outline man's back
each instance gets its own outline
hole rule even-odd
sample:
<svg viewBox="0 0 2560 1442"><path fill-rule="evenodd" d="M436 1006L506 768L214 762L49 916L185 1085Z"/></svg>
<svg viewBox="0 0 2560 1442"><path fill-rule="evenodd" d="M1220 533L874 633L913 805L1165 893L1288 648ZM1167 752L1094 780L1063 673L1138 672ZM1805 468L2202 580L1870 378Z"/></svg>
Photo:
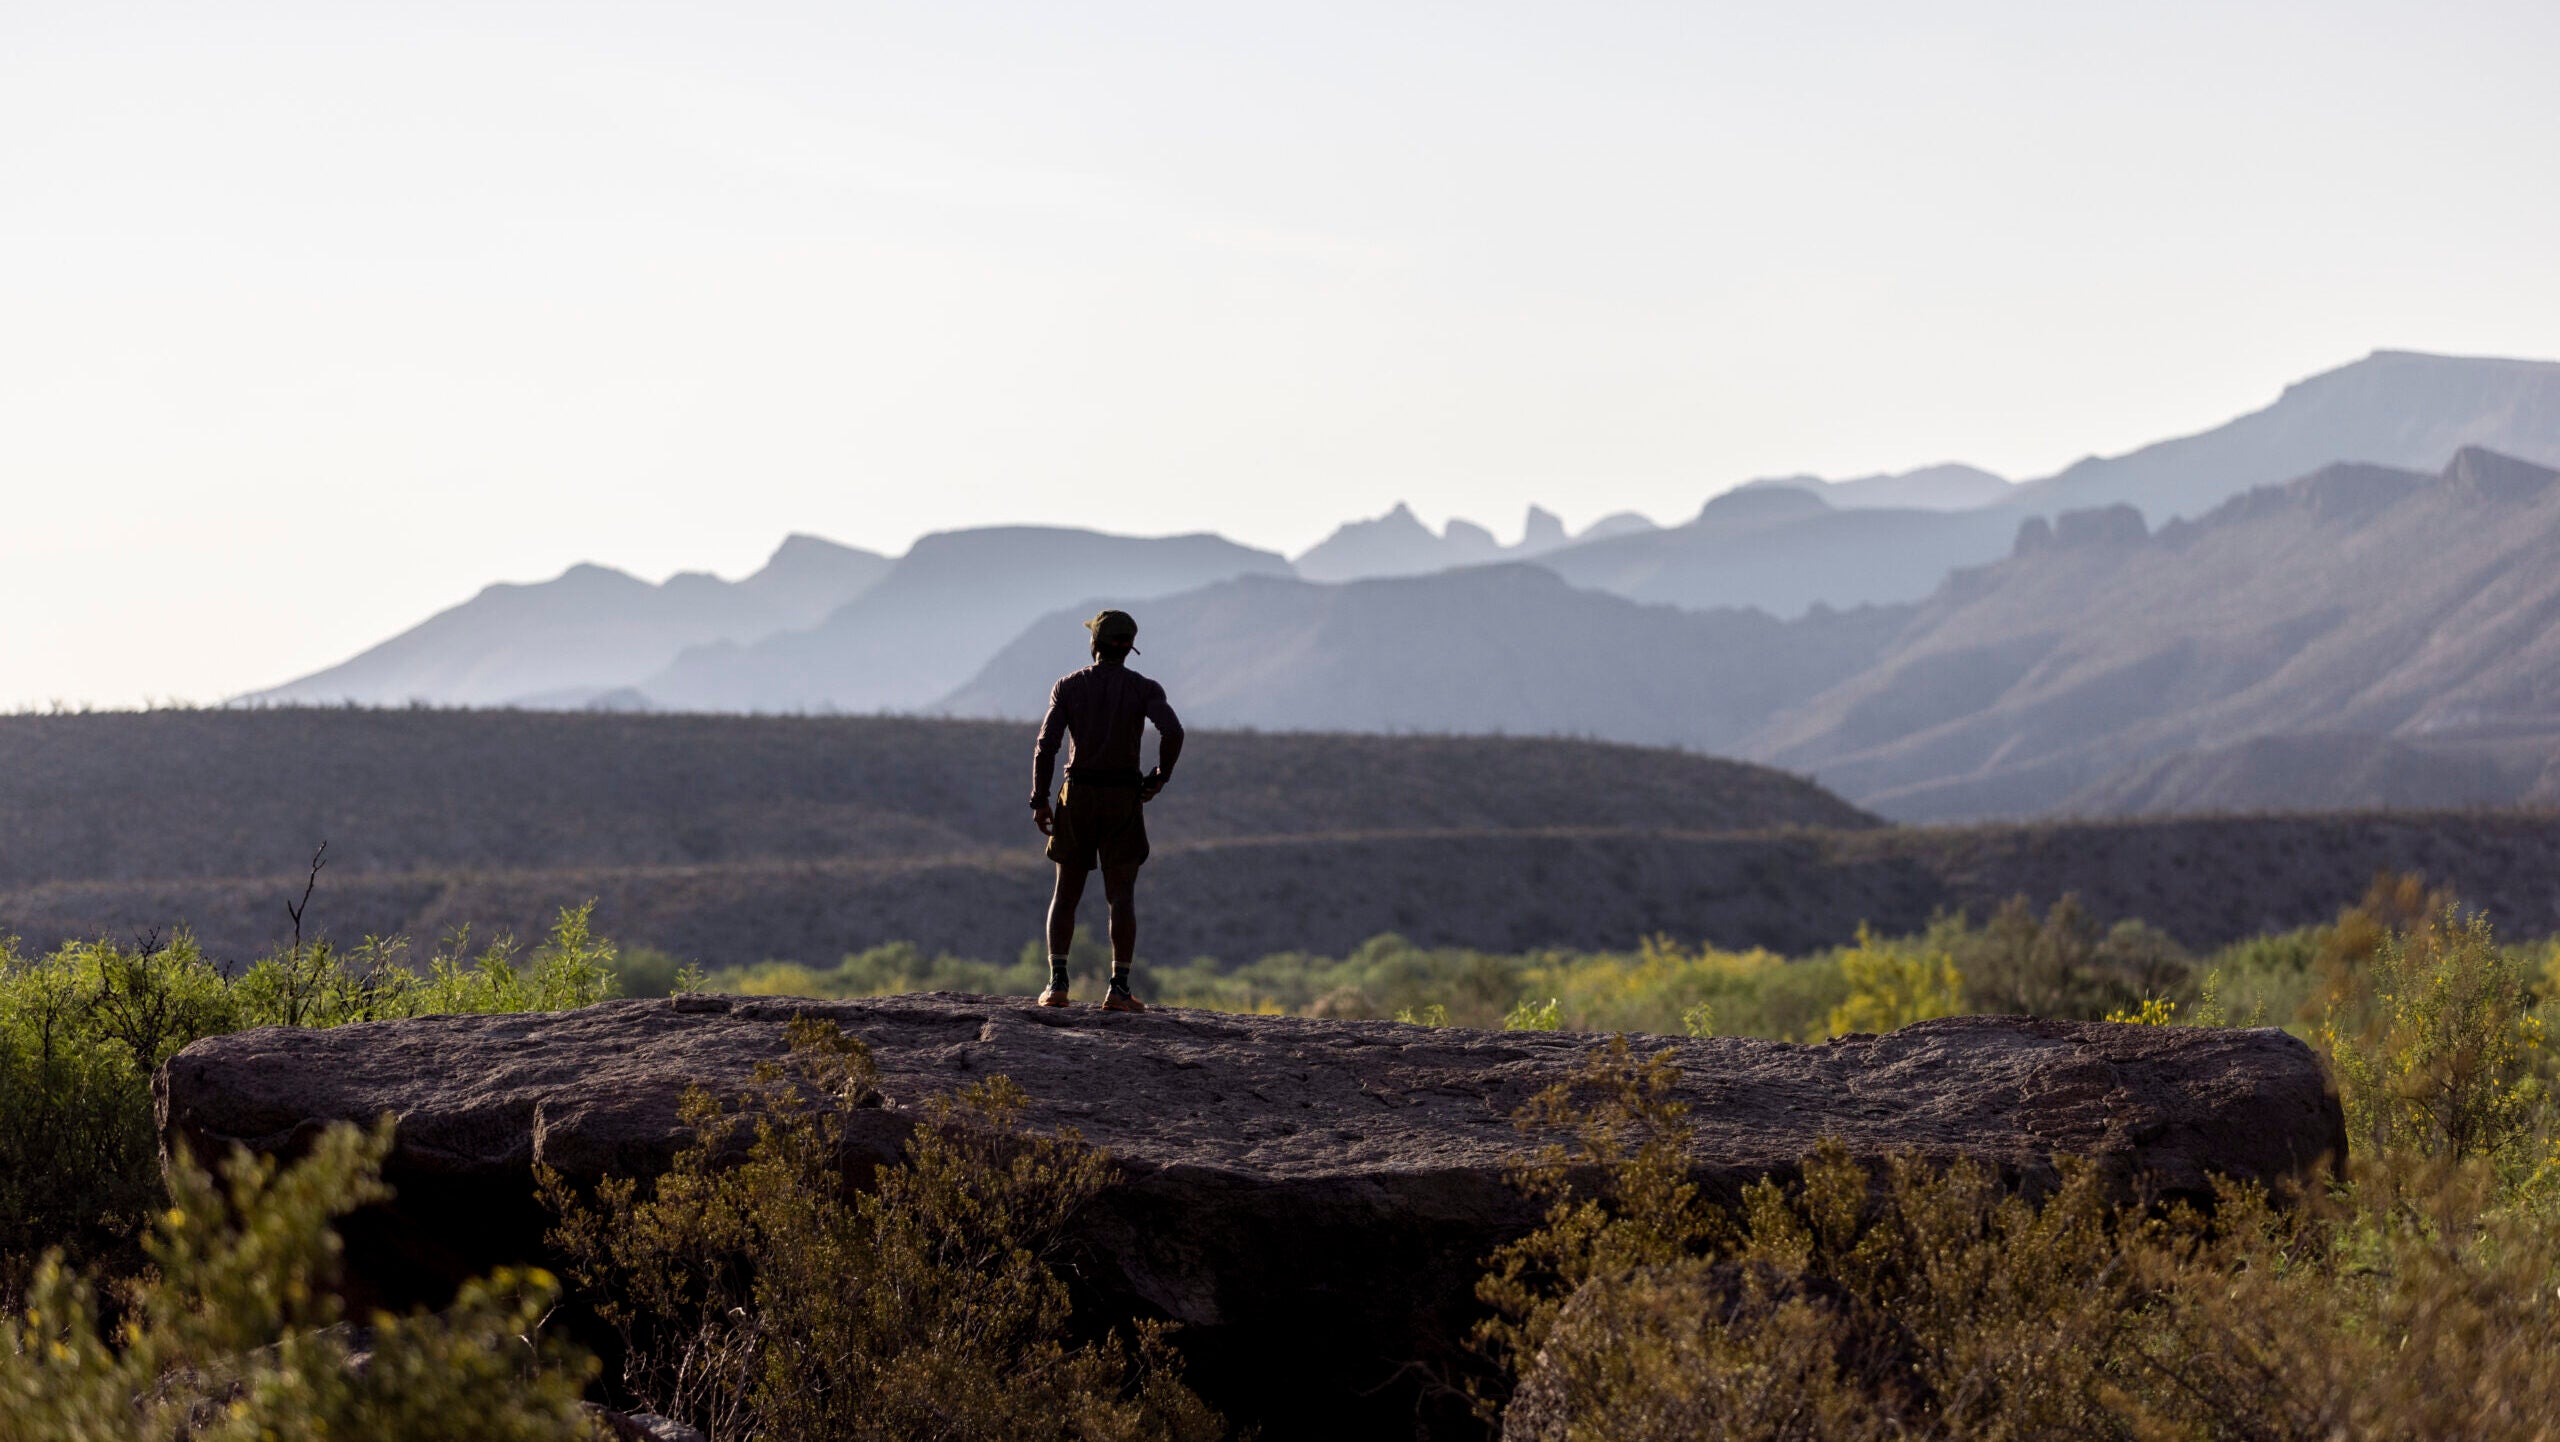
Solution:
<svg viewBox="0 0 2560 1442"><path fill-rule="evenodd" d="M1159 684L1119 663L1101 661L1061 678L1054 686L1035 752L1035 781L1044 796L1061 740L1068 741L1068 779L1106 780L1134 785L1140 772L1144 726L1152 720L1162 737L1158 764L1169 772L1182 746L1183 730Z"/></svg>

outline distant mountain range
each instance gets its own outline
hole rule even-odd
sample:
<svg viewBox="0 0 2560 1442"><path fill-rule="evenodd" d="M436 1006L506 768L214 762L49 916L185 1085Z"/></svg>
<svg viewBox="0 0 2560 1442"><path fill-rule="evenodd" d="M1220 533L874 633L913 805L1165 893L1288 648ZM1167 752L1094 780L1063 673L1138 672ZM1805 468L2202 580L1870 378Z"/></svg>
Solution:
<svg viewBox="0 0 2560 1442"><path fill-rule="evenodd" d="M1142 662L1203 722L1276 728L1564 733L1728 752L1808 771L1861 804L1900 818L2559 799L2560 633L2560 585L2546 465L2560 461L2560 364L2383 353L2289 387L2273 405L2215 429L2020 484L1959 464L1836 482L1789 476L1717 495L1686 523L1616 515L1576 534L1533 507L1515 544L1461 519L1434 533L1405 507L1342 527L1293 562L1210 535L1140 538L1011 526L929 535L896 560L796 536L745 581L683 575L658 586L591 565L538 585L496 586L347 662L243 701L1024 715L1083 651L1079 620L1107 601L1140 611Z"/></svg>
<svg viewBox="0 0 2560 1442"><path fill-rule="evenodd" d="M1969 465L1945 463L1896 474L1881 474L1832 482L1808 475L1752 480L1741 489L1789 488L1811 492L1833 510L1868 509L1968 510L2006 500L2014 490L2012 483L1993 473Z"/></svg>
<svg viewBox="0 0 2560 1442"><path fill-rule="evenodd" d="M2333 462L2353 460L2433 472L2466 444L2545 464L2560 464L2560 363L2379 351L2363 360L2290 385L2273 405L2197 435L2155 443L2120 457L2084 459L2052 477L2021 486L2017 501L2047 514L2119 503L2135 505L2154 526L2175 517L2196 517L2243 491L2300 477Z"/></svg>
<svg viewBox="0 0 2560 1442"><path fill-rule="evenodd" d="M1910 601L1929 595L1960 557L1967 564L2000 555L2022 519L2006 506L1961 511L1873 508L1834 510L1814 493L1790 487L1733 490L1708 501L1697 517L1684 525L1578 545L1542 558L1539 563L1573 583L1637 600L1697 608L1743 605L1790 617L1813 608Z"/></svg>
<svg viewBox="0 0 2560 1442"><path fill-rule="evenodd" d="M1573 544L1656 529L1649 519L1631 512L1613 513L1570 537L1560 519L1539 506L1529 507L1520 542L1505 546L1488 530L1465 519L1452 519L1439 534L1431 531L1401 502L1383 517L1346 523L1294 561L1295 574L1312 581L1341 581L1425 574L1462 567L1541 557Z"/></svg>
<svg viewBox="0 0 2560 1442"><path fill-rule="evenodd" d="M665 668L689 647L713 643L745 644L812 626L877 583L894 568L888 558L807 535L788 537L761 570L735 583L702 573L681 573L656 586L611 568L582 564L547 583L498 584L337 666L240 699L251 704L316 703L574 706Z"/></svg>
<svg viewBox="0 0 2560 1442"><path fill-rule="evenodd" d="M1636 604L1524 564L1332 586L1261 576L1163 599L1148 614L1164 662L1145 667L1208 724L1313 729L1581 734L1718 751L1808 774L1859 804L1901 821L2303 805L2447 805L2560 800L2560 471L2467 447L2438 475L2351 463L2232 499L2203 518L2150 530L2130 505L2028 520L2006 560L1955 574L1923 605L1818 610L1787 622L1758 611ZM963 715L1028 716L1054 676L1078 663L1071 612L1028 631L942 706Z"/></svg>
<svg viewBox="0 0 2560 1442"><path fill-rule="evenodd" d="M1687 525L1568 548L1541 561L1576 583L1686 606L1753 605L1789 616L1817 603L1835 606L1922 600L1950 571L1998 559L2025 520L2120 503L2138 507L2150 523L2196 516L2253 487L2282 482L2340 460L2434 470L2466 444L2544 463L2560 463L2560 363L2432 356L2387 351L2288 387L2272 405L2200 434L2157 443L2120 457L2085 459L2048 478L2009 487L1993 504L1952 512L1909 504L1780 508L1745 491L1718 498Z"/></svg>
<svg viewBox="0 0 2560 1442"><path fill-rule="evenodd" d="M2187 809L2195 804L2260 805L2336 783L2364 768L2375 780L2349 799L2398 800L2375 756L2426 761L2428 801L2560 800L2560 540L2560 471L2467 447L2438 475L2349 463L2234 498L2198 521L2174 521L2152 534L2131 506L2065 514L2059 525L2027 522L2008 561L1953 576L1862 673L1769 721L1738 752L1819 775L1854 800L1907 820L2058 812ZM2278 750L2247 743L2288 737Z"/></svg>
<svg viewBox="0 0 2560 1442"><path fill-rule="evenodd" d="M1729 753L1769 716L1851 678L1885 648L1902 618L1871 608L1787 622L1751 610L1686 611L1577 588L1534 564L1509 564L1417 577L1324 584L1273 576L1248 577L1161 600L1142 612L1140 669L1166 685L1186 719L1214 726L1277 729L1575 735ZM1032 715L1057 675L1085 663L1075 609L1036 624L936 708L964 716Z"/></svg>
<svg viewBox="0 0 2560 1442"><path fill-rule="evenodd" d="M809 627L746 641L722 641L686 650L663 669L638 679L635 691L654 707L679 710L852 711L912 710L929 706L966 681L1034 618L1066 600L1108 594L1133 604L1246 575L1289 575L1286 559L1205 534L1158 538L1118 537L1071 529L1006 527L934 534L921 539L879 582Z"/></svg>

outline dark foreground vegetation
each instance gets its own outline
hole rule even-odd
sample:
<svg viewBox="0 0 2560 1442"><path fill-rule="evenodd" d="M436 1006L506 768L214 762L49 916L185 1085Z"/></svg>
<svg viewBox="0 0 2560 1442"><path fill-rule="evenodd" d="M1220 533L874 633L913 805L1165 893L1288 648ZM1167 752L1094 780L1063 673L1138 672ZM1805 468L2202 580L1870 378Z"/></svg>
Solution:
<svg viewBox="0 0 2560 1442"><path fill-rule="evenodd" d="M2560 1119L2553 1099L2554 949L2506 945L2447 897L2391 879L2326 925L2198 957L2138 923L2099 929L2074 907L2009 910L1793 960L1654 942L1628 954L1495 956L1378 942L1346 958L1275 958L1237 972L1159 971L1164 994L1237 1006L1492 1024L1825 1035L1969 1009L2112 1016L2147 1025L2287 1024L2323 1051L2344 1095L2354 1153L2329 1187L2294 1197L2229 1188L2208 1208L2151 1205L2076 1167L2046 1196L2010 1195L1982 1173L1899 1163L1871 1176L1835 1153L1725 1209L1691 1189L1665 1062L1632 1037L1522 1117L1550 1146L1519 1183L1548 1204L1545 1225L1486 1260L1477 1393L1486 1423L1527 1438L2546 1438L2560 1409ZM836 1119L873 1099L861 1041L811 1024L747 1095L690 1099L697 1144L665 1175L582 1190L549 1180L557 1272L490 1276L436 1314L342 1316L329 1222L376 1195L383 1138L339 1131L284 1168L245 1158L157 1167L147 1094L151 1069L191 1038L241 1027L580 1005L668 964L618 957L571 911L538 947L297 947L228 975L182 939L165 946L82 945L0 961L0 1236L10 1317L0 1338L0 1439L322 1436L423 1438L604 1436L582 1397L681 1418L717 1438L1213 1438L1227 1430L1182 1383L1175 1336L1099 1329L1079 1318L1055 1246L1109 1162L1071 1136L1029 1133L1010 1084L988 1078L935 1104L903 1158L849 1191L837 1163ZM770 968L709 984L869 989L1011 978L898 948L800 978Z"/></svg>

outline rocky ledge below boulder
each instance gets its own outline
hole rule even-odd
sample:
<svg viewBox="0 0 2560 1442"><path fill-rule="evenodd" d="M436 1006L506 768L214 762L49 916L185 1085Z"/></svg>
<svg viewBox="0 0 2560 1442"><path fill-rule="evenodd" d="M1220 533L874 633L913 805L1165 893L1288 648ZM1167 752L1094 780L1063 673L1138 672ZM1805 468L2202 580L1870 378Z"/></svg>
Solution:
<svg viewBox="0 0 2560 1442"><path fill-rule="evenodd" d="M1536 1222L1505 1176L1537 1144L1510 1121L1522 1102L1578 1067L1605 1038L1162 1010L1143 1015L1037 1008L1022 1000L935 994L840 1002L708 997L614 1001L560 1014L431 1017L320 1030L263 1029L195 1042L156 1081L163 1146L287 1152L328 1123L397 1117L392 1204L346 1228L350 1283L373 1301L430 1304L471 1271L538 1255L544 1222L530 1194L537 1159L575 1178L662 1169L681 1140L676 1105L688 1084L740 1092L800 1013L832 1018L873 1048L887 1104L854 1114L856 1146L892 1158L927 1098L997 1072L1027 1089L1037 1127L1073 1126L1116 1161L1116 1181L1080 1221L1075 1284L1091 1306L1178 1321L1193 1383L1225 1413L1274 1437L1463 1435L1462 1410L1445 1391L1476 1309L1471 1289L1488 1252ZM1827 1135L1865 1159L1906 1152L1979 1161L2024 1184L2049 1177L2054 1155L2092 1156L2130 1187L2194 1195L2217 1173L2272 1182L2310 1174L2345 1147L2340 1108L2313 1053L2284 1033L1967 1017L1808 1046L1747 1039L1644 1039L1676 1051L1695 1128L1695 1175L1727 1199L1761 1176L1786 1175Z"/></svg>

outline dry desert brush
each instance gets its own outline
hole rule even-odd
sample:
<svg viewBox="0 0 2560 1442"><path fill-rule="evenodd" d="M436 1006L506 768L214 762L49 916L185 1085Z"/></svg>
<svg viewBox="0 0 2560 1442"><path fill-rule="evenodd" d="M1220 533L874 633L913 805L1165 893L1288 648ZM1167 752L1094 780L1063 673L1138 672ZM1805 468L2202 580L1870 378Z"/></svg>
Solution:
<svg viewBox="0 0 2560 1442"><path fill-rule="evenodd" d="M0 1304L25 1284L39 1252L57 1246L70 1260L134 1263L142 1225L164 1196L151 1114L150 1078L177 1050L202 1037L263 1025L326 1026L437 1013L566 1009L611 995L613 949L589 929L589 907L563 909L548 937L526 955L504 937L473 952L459 935L414 964L403 941L371 939L342 951L321 940L303 941L237 971L218 966L183 931L166 940L83 942L28 956L0 937Z"/></svg>
<svg viewBox="0 0 2560 1442"><path fill-rule="evenodd" d="M1897 1157L1872 1168L1827 1145L1790 1180L1758 1183L1732 1208L1707 1203L1686 1178L1687 1131L1669 1053L1646 1059L1622 1040L1525 1111L1523 1122L1568 1135L1520 1179L1548 1204L1544 1226L1498 1255L1480 1293L1494 1311L1479 1340L1517 1383L1502 1421L1514 1439L2124 1439L2128 1442L2441 1437L2546 1442L2560 1435L2560 1207L2553 1206L2548 1112L2479 1100L2534 1092L2523 1058L2492 1043L2523 1025L2535 998L2501 981L2483 934L2458 921L2399 938L2369 1001L2373 1055L2341 1065L2364 1140L2385 1141L2332 1187L2279 1199L2254 1186L2223 1185L2208 1206L2152 1206L2118 1194L2095 1167L2064 1162L2038 1196L1971 1164ZM2505 1058L2503 1065L2436 1065L2469 1045Z"/></svg>
<svg viewBox="0 0 2560 1442"><path fill-rule="evenodd" d="M1105 1185L1107 1160L1072 1135L1038 1136L1022 1123L1023 1093L1001 1076L928 1104L900 1159L849 1185L845 1112L878 1103L869 1051L832 1024L804 1018L791 1024L789 1061L762 1067L751 1095L724 1101L697 1089L682 1104L692 1141L655 1181L610 1180L583 1196L554 1173L540 1179L559 1221L553 1238L625 1347L624 1385L655 1411L687 1420L713 1438L841 1442L1207 1442L1224 1434L1218 1419L1182 1383L1158 1330L1079 1338L1058 1264L1070 1221Z"/></svg>
<svg viewBox="0 0 2560 1442"><path fill-rule="evenodd" d="M451 1307L435 1315L374 1315L350 1325L333 1291L338 1251L333 1219L387 1195L378 1171L390 1143L388 1125L369 1134L342 1124L321 1134L304 1157L287 1165L237 1152L217 1178L181 1155L170 1168L168 1204L150 1222L147 1271L113 1286L49 1253L38 1266L19 1312L0 1321L0 1442L257 1442L277 1438L361 1438L379 1442L567 1442L596 1435L578 1399L594 1368L591 1357L545 1337L542 1324L558 1295L554 1280L539 1271L503 1272L464 1285Z"/></svg>

